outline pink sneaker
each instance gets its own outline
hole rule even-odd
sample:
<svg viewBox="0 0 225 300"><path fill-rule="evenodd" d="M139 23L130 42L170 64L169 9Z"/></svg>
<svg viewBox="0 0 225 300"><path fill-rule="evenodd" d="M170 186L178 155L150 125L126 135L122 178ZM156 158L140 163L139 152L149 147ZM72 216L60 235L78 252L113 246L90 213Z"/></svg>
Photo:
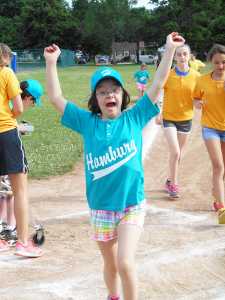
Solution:
<svg viewBox="0 0 225 300"><path fill-rule="evenodd" d="M34 244L33 240L28 240L28 244L27 245L23 245L21 242L17 242L16 245L15 251L14 255L18 256L31 257L40 257L42 254L42 250L40 248L36 248L34 245Z"/></svg>
<svg viewBox="0 0 225 300"><path fill-rule="evenodd" d="M213 204L216 211L220 210L219 209L219 205L214 191L214 190L213 186L212 188L211 192L212 190L212 195L214 198L214 203Z"/></svg>
<svg viewBox="0 0 225 300"><path fill-rule="evenodd" d="M179 191L177 185L172 185L171 187L170 185L170 190L169 195L170 193L170 198L180 198L180 196Z"/></svg>
<svg viewBox="0 0 225 300"><path fill-rule="evenodd" d="M169 193L170 191L170 183L172 182L167 179L166 184L165 182L165 186L168 190Z"/></svg>
<svg viewBox="0 0 225 300"><path fill-rule="evenodd" d="M0 241L0 252L2 252L10 249L10 245L7 243L1 240Z"/></svg>
<svg viewBox="0 0 225 300"><path fill-rule="evenodd" d="M222 205L221 207L218 211L218 214L219 224L225 224L225 209Z"/></svg>

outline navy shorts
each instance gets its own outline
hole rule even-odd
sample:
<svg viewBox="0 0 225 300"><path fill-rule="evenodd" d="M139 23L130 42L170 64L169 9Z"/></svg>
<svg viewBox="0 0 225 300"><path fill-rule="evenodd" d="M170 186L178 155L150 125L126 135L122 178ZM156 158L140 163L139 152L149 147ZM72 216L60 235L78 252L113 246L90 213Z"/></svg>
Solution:
<svg viewBox="0 0 225 300"><path fill-rule="evenodd" d="M183 121L177 121L179 122L166 120L163 119L163 123L162 128L165 129L173 127L171 128L176 128L177 132L181 133L186 134L190 133L192 126L192 118L191 120Z"/></svg>
<svg viewBox="0 0 225 300"><path fill-rule="evenodd" d="M29 171L28 167L24 148L21 139L19 135L19 131L15 128L15 129L0 133L0 176L3 175L22 173L25 173Z"/></svg>

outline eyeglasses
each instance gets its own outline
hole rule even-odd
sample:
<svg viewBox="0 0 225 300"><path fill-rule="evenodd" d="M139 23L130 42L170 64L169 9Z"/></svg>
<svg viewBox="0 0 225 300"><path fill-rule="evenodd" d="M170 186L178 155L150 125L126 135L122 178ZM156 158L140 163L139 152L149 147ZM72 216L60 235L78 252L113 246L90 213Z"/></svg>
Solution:
<svg viewBox="0 0 225 300"><path fill-rule="evenodd" d="M119 94L120 91L124 89L120 87L118 88L116 88L110 91L102 91L98 93L96 93L96 97L97 95L102 98L106 98L110 92L112 95L116 95Z"/></svg>
<svg viewBox="0 0 225 300"><path fill-rule="evenodd" d="M30 105L30 107L34 107L36 102L36 99L30 99L34 102Z"/></svg>

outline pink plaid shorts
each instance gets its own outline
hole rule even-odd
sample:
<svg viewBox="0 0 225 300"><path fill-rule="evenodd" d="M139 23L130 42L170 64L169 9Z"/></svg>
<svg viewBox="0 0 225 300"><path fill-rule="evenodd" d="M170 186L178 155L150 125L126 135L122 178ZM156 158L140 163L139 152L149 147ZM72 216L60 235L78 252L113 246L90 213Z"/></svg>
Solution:
<svg viewBox="0 0 225 300"><path fill-rule="evenodd" d="M117 226L124 224L131 224L139 227L143 229L144 220L145 218L146 204L146 200L144 200L138 205L127 207L124 211L114 212L107 211L101 210L94 210L90 209L90 220L92 228L92 238L97 241L108 241L113 239L117 237Z"/></svg>

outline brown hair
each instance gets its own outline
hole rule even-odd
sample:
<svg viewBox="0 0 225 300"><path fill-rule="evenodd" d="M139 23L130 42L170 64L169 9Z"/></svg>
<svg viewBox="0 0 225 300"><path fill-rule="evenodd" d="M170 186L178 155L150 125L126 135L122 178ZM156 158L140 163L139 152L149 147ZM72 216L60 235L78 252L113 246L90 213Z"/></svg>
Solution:
<svg viewBox="0 0 225 300"><path fill-rule="evenodd" d="M210 62L215 54L219 53L221 54L225 54L225 46L218 44L214 44L210 51L208 52L207 57L207 61Z"/></svg>
<svg viewBox="0 0 225 300"><path fill-rule="evenodd" d="M11 50L6 44L2 43L0 43L0 69L2 69L5 65L5 63L3 59L8 59L12 60L12 54Z"/></svg>
<svg viewBox="0 0 225 300"><path fill-rule="evenodd" d="M24 98L27 97L31 97L31 100L37 100L25 89L29 87L29 85L27 81L22 81L20 84L20 89L23 91L21 95L22 100L26 99Z"/></svg>
<svg viewBox="0 0 225 300"><path fill-rule="evenodd" d="M96 87L95 89L91 95L88 101L88 106L90 111L97 114L102 113L98 104L97 98L96 96ZM121 110L121 111L126 110L130 102L130 96L128 92L120 85L118 81L115 81L115 84L121 87L123 91L122 101ZM99 85L95 86L97 87Z"/></svg>
<svg viewBox="0 0 225 300"><path fill-rule="evenodd" d="M142 63L141 68L142 70L142 67L146 67L147 70L147 65L144 63Z"/></svg>

